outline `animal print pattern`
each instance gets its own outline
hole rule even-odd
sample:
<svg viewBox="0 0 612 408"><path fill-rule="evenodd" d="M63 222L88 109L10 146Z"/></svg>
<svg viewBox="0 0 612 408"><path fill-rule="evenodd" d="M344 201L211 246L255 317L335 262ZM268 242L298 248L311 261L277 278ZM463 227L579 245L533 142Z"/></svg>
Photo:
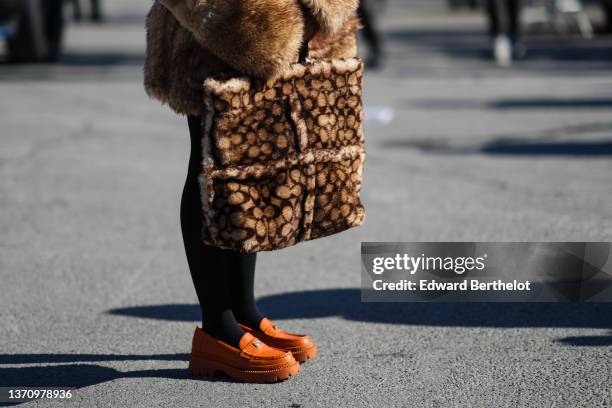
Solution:
<svg viewBox="0 0 612 408"><path fill-rule="evenodd" d="M246 252L255 252L279 249L304 241L334 234L363 223L364 209L360 201L361 177L364 159L362 92L362 62L355 59L320 61L294 65L290 71L277 80L261 81L235 78L225 81L209 79L205 82L205 102L207 110L203 128L204 160L200 177L203 207L203 241L209 245Z"/></svg>

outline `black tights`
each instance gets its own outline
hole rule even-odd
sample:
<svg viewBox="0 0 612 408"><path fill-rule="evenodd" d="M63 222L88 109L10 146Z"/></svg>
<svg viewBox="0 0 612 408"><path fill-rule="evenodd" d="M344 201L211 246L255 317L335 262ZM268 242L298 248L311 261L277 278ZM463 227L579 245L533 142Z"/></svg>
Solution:
<svg viewBox="0 0 612 408"><path fill-rule="evenodd" d="M188 264L202 312L204 331L214 337L236 346L244 333L238 322L257 329L262 317L255 303L254 292L254 282L256 254L244 254L237 251L220 249L206 245L201 242L201 199L198 179L202 162L201 151L201 118L190 116L188 120L191 143L191 151L187 177L181 201L181 226Z"/></svg>

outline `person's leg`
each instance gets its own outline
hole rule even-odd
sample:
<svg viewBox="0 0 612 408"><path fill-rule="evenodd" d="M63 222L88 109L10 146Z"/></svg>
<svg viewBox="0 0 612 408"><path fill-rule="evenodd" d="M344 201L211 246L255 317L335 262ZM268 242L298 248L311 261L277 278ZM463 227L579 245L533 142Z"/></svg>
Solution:
<svg viewBox="0 0 612 408"><path fill-rule="evenodd" d="M82 20L82 11L81 7L80 0L72 0L73 10L73 16L75 21L79 21Z"/></svg>
<svg viewBox="0 0 612 408"><path fill-rule="evenodd" d="M603 29L606 33L612 32L612 0L601 0L601 5L605 15L606 19L605 18L605 23L606 23Z"/></svg>
<svg viewBox="0 0 612 408"><path fill-rule="evenodd" d="M201 241L201 203L200 188L198 179L200 171L201 159L201 134L200 129L201 121L200 117L188 117L191 143L191 151L187 178L183 192L181 204L181 224L184 244L188 263L192 278L202 311L203 321L203 330L210 335L236 347L244 332L238 325L232 311L232 305L230 287L230 275L234 272L229 260L240 253L233 251L225 250L204 245Z"/></svg>
<svg viewBox="0 0 612 408"><path fill-rule="evenodd" d="M487 10L489 17L489 30L493 40L493 55L498 65L506 67L511 65L512 61L512 43L510 39L510 29L509 4L508 2L512 0L489 0L487 3Z"/></svg>
<svg viewBox="0 0 612 408"><path fill-rule="evenodd" d="M500 29L498 15L496 7L496 0L487 0L486 5L486 11L488 19L488 26L490 37L494 38L500 33Z"/></svg>
<svg viewBox="0 0 612 408"><path fill-rule="evenodd" d="M45 31L48 47L48 60L53 62L58 60L60 51L64 26L63 15L63 0L49 0L44 2L45 18Z"/></svg>
<svg viewBox="0 0 612 408"><path fill-rule="evenodd" d="M256 260L256 254L248 254L234 253L229 258L229 264L232 272L230 275L232 306L232 310L237 321L251 328L258 329L260 323L264 316L260 312L255 302L254 289L254 284Z"/></svg>
<svg viewBox="0 0 612 408"><path fill-rule="evenodd" d="M96 22L99 22L103 20L102 8L101 4L101 0L91 0L91 19Z"/></svg>
<svg viewBox="0 0 612 408"><path fill-rule="evenodd" d="M520 20L521 0L508 0L508 5L509 27L509 34L513 42L516 42L520 40Z"/></svg>
<svg viewBox="0 0 612 408"><path fill-rule="evenodd" d="M518 59L524 58L526 54L526 48L522 40L521 12L522 8L522 0L509 0L510 32L510 38L513 45L513 56Z"/></svg>
<svg viewBox="0 0 612 408"><path fill-rule="evenodd" d="M368 67L373 68L377 67L381 64L382 50L382 42L371 7L370 0L360 0L358 11L358 16L363 27L361 31L363 37L369 45L369 53L366 63Z"/></svg>

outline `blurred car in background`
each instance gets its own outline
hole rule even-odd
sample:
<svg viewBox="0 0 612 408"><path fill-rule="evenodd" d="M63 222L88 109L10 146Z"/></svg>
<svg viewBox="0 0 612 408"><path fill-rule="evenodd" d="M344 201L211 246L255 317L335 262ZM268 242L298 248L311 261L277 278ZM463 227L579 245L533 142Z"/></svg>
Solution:
<svg viewBox="0 0 612 408"><path fill-rule="evenodd" d="M54 61L58 59L61 53L62 32L64 27L62 11L63 0L0 0L0 39L6 40L9 62L37 62Z"/></svg>

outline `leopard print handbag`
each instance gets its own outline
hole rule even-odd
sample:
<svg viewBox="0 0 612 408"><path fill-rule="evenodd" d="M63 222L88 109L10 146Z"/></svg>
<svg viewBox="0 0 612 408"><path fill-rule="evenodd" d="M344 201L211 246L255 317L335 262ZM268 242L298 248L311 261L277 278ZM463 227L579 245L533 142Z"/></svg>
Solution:
<svg viewBox="0 0 612 408"><path fill-rule="evenodd" d="M361 176L365 154L363 133L362 84L363 65L359 58L342 60L316 61L295 65L280 78L269 81L239 78L225 80L207 79L204 85L206 115L203 119L203 161L200 179L202 198L203 242L212 246L246 252L256 252L280 249L300 242L334 234L363 223L364 209L360 200Z"/></svg>

